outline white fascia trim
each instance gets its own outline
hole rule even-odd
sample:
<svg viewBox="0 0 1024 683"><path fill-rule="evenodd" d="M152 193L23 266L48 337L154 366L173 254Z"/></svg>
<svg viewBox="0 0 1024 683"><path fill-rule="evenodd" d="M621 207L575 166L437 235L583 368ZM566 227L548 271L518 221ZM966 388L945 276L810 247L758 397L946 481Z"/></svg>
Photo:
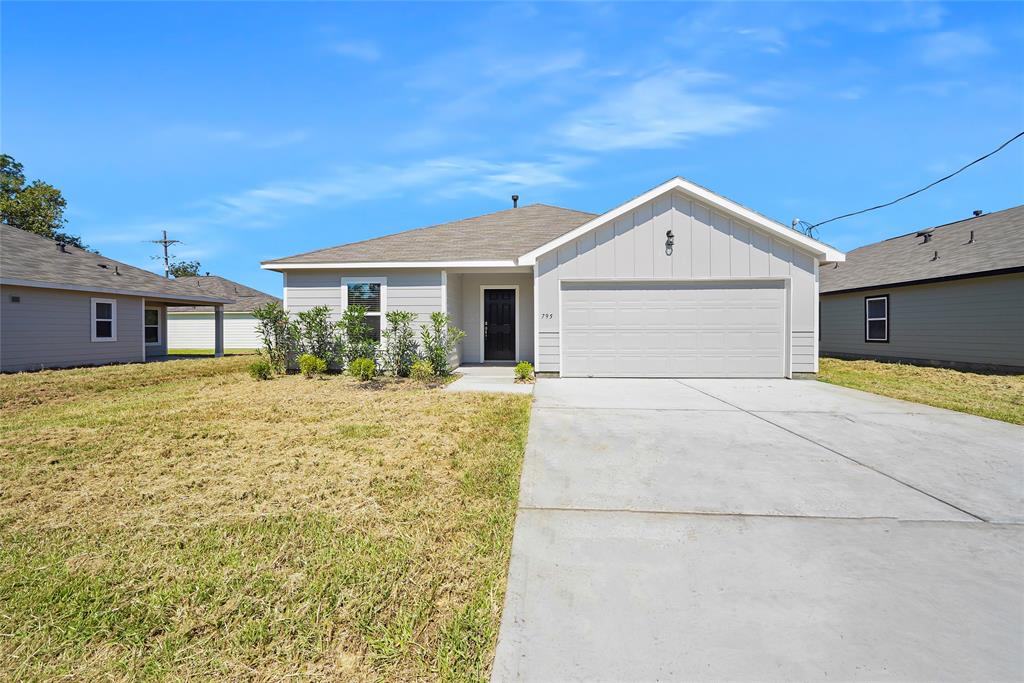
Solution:
<svg viewBox="0 0 1024 683"><path fill-rule="evenodd" d="M434 269L484 267L514 267L518 265L515 260L495 260L481 261L403 261L381 262L334 262L312 263L261 263L261 269L279 271L309 269L379 269L430 268Z"/></svg>
<svg viewBox="0 0 1024 683"><path fill-rule="evenodd" d="M692 183L680 177L676 177L601 215L565 234L525 254L517 260L520 265L534 265L538 257L555 249L583 235L599 226L609 222L670 191L677 190L693 198L736 216L754 225L762 228L786 241L801 246L817 255L823 262L845 262L845 254L827 245L784 226L730 200Z"/></svg>
<svg viewBox="0 0 1024 683"><path fill-rule="evenodd" d="M183 305L195 304L200 305L207 305L233 303L233 300L213 297L167 294L152 291L138 290L128 290L100 287L75 285L28 280L17 278L0 278L0 285L32 287L36 288L98 293L142 297L163 303L172 302L179 302Z"/></svg>

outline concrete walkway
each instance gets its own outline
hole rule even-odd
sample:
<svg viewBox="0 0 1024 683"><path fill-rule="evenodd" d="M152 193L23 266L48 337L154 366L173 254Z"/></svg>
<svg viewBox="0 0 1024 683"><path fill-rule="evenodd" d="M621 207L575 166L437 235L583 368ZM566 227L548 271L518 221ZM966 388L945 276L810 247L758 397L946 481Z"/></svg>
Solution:
<svg viewBox="0 0 1024 683"><path fill-rule="evenodd" d="M536 388L507 592L493 676L495 681L777 680L1022 680L1024 666L1024 428L810 381L541 379Z"/></svg>
<svg viewBox="0 0 1024 683"><path fill-rule="evenodd" d="M515 383L513 365L480 365L472 364L460 366L457 372L462 375L460 379L446 386L444 391L461 392L517 393L528 394L533 392L534 384Z"/></svg>

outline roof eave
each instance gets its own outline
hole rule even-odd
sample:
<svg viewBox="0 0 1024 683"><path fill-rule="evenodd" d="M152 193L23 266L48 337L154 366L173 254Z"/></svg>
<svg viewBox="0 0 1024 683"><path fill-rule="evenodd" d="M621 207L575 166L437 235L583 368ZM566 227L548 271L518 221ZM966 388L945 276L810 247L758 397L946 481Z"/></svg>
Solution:
<svg viewBox="0 0 1024 683"><path fill-rule="evenodd" d="M816 255L823 262L845 262L845 254L824 243L792 230L737 203L680 177L675 177L625 203L620 205L565 234L519 257L519 265L534 265L539 257L589 232L597 227L615 219L664 194L676 190L734 215Z"/></svg>
<svg viewBox="0 0 1024 683"><path fill-rule="evenodd" d="M79 285L3 277L0 281L0 285L29 287L34 288L82 292L89 292L129 296L135 296L144 298L178 302L182 305L209 305L234 303L235 300L221 297L201 296L195 296L184 294L156 292L151 290L124 288L116 288L87 285Z"/></svg>
<svg viewBox="0 0 1024 683"><path fill-rule="evenodd" d="M440 261L388 261L366 262L307 262L295 263L270 261L261 263L261 269L283 272L290 270L318 269L386 269L433 268L458 268L462 267L471 268L502 268L515 267L525 265L514 259L504 259L500 260L462 260Z"/></svg>

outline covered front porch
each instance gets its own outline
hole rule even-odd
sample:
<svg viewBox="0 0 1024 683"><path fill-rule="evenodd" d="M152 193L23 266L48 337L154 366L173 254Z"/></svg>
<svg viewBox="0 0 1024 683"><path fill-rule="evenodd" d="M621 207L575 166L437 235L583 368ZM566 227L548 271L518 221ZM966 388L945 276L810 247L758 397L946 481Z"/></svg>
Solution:
<svg viewBox="0 0 1024 683"><path fill-rule="evenodd" d="M442 292L444 307L454 325L465 331L466 335L459 346L458 359L460 364L514 365L518 361L534 362L534 282L532 268L511 268L507 269L471 269L442 271Z"/></svg>

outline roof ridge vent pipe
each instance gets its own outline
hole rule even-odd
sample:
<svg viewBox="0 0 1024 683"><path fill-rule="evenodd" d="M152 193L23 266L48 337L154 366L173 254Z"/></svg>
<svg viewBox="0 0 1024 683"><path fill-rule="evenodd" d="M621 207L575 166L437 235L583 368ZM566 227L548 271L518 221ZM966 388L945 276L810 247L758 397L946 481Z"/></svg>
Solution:
<svg viewBox="0 0 1024 683"><path fill-rule="evenodd" d="M65 242L61 241L56 241L56 247L57 245L59 251L63 253L69 253L66 248L67 244Z"/></svg>
<svg viewBox="0 0 1024 683"><path fill-rule="evenodd" d="M931 261L935 261L939 259L939 256L937 250L935 250L932 258Z"/></svg>
<svg viewBox="0 0 1024 683"><path fill-rule="evenodd" d="M518 206L519 195L514 193L511 197L513 202L513 208L517 208Z"/></svg>
<svg viewBox="0 0 1024 683"><path fill-rule="evenodd" d="M967 244L973 244L977 241L975 240L974 229L970 230L970 236L968 241Z"/></svg>
<svg viewBox="0 0 1024 683"><path fill-rule="evenodd" d="M927 230L923 230L916 233L915 236L924 238L922 244L926 244L930 242L932 238L932 228Z"/></svg>

